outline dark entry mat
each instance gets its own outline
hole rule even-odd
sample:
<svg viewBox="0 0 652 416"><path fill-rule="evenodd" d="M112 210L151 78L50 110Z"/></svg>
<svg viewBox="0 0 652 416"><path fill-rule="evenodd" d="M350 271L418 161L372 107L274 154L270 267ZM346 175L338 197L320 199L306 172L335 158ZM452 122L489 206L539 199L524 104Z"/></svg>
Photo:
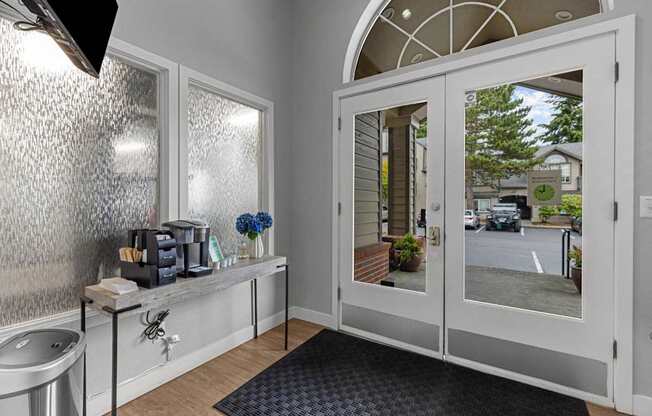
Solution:
<svg viewBox="0 0 652 416"><path fill-rule="evenodd" d="M230 416L449 416L589 416L584 402L555 393L419 355L328 330L324 330L218 403L213 407Z"/></svg>

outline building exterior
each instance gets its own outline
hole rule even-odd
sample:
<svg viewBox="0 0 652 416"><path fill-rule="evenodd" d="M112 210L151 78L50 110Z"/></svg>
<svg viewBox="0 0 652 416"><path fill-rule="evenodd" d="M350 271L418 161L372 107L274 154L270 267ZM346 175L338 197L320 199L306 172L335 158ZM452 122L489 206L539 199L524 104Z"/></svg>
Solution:
<svg viewBox="0 0 652 416"><path fill-rule="evenodd" d="M510 177L501 181L496 185L482 185L474 186L474 207L481 216L486 214L495 204L500 202L504 203L509 202L517 203L522 213L522 218L531 219L535 222L539 222L538 208L529 205L527 199L528 192L527 185L527 174ZM582 156L582 142L541 146L536 153L535 157L542 160L542 164L534 169L553 169L562 171L562 193L567 194L581 194L582 172L583 165Z"/></svg>

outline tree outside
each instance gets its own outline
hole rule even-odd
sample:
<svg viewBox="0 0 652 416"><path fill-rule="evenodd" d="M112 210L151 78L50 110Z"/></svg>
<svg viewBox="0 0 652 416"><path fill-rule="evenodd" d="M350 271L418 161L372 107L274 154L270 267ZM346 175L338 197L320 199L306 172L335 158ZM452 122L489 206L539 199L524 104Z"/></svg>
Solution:
<svg viewBox="0 0 652 416"><path fill-rule="evenodd" d="M467 208L474 209L474 185L489 185L499 188L501 179L523 174L541 162L535 158L537 147L536 130L533 126L533 121L529 116L531 108L524 104L524 100L514 95L516 85L506 85L477 91L476 102L466 107L466 180L465 184Z"/></svg>
<svg viewBox="0 0 652 416"><path fill-rule="evenodd" d="M546 124L542 124L544 131L539 140L544 143L553 145L554 144L575 143L582 142L583 138L583 105L581 100L576 98L556 96L551 96L546 102L551 105L553 110L550 122Z"/></svg>

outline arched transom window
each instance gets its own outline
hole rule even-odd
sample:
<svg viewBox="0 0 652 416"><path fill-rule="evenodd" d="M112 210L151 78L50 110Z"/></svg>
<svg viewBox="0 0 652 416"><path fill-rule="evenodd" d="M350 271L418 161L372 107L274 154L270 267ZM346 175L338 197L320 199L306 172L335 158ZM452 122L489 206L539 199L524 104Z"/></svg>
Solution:
<svg viewBox="0 0 652 416"><path fill-rule="evenodd" d="M457 0L390 0L378 12L378 17L369 27L363 46L359 50L354 79L358 79L477 47L569 21L600 13L603 8L601 0L479 0L475 1Z"/></svg>

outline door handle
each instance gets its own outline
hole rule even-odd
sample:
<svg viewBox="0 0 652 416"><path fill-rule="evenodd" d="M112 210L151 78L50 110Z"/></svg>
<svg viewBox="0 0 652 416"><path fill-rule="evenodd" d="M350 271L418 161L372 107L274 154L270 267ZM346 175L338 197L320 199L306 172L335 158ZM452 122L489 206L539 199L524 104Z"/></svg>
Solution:
<svg viewBox="0 0 652 416"><path fill-rule="evenodd" d="M441 234L440 227L438 226L429 226L428 238L430 241L432 246L440 246L441 242Z"/></svg>

